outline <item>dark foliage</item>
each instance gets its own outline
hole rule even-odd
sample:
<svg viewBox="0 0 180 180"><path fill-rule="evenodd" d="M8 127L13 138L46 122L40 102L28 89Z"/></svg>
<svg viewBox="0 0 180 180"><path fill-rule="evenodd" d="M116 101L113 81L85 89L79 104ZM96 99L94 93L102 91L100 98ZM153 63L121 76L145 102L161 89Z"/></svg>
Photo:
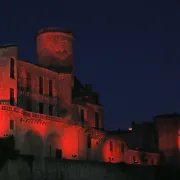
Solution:
<svg viewBox="0 0 180 180"><path fill-rule="evenodd" d="M17 156L18 156L18 152L15 149L15 143L14 136L7 136L9 137L0 138L0 171L8 159L15 160L16 160Z"/></svg>
<svg viewBox="0 0 180 180"><path fill-rule="evenodd" d="M24 155L22 156L21 156L24 161L27 162L28 165L32 173L33 162L34 160L34 156L28 155Z"/></svg>
<svg viewBox="0 0 180 180"><path fill-rule="evenodd" d="M179 168L171 165L160 165L156 167L155 175L156 179L157 180L164 180L168 179L166 180L172 180L170 179L175 180L179 180L180 178L180 173Z"/></svg>

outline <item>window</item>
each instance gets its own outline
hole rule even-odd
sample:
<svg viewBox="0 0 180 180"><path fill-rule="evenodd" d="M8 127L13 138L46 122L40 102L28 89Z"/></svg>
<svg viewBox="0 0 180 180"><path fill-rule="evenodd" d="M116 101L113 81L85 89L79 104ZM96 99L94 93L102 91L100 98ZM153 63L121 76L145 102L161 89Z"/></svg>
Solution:
<svg viewBox="0 0 180 180"><path fill-rule="evenodd" d="M14 89L12 88L10 88L10 105L13 106L14 106Z"/></svg>
<svg viewBox="0 0 180 180"><path fill-rule="evenodd" d="M123 142L122 144L121 142L121 151L123 155L124 153L125 147Z"/></svg>
<svg viewBox="0 0 180 180"><path fill-rule="evenodd" d="M60 149L56 149L56 158L61 159L62 159L62 150Z"/></svg>
<svg viewBox="0 0 180 180"><path fill-rule="evenodd" d="M84 110L82 108L80 111L80 116L82 124L84 121Z"/></svg>
<svg viewBox="0 0 180 180"><path fill-rule="evenodd" d="M49 155L51 156L52 149L50 144L49 149Z"/></svg>
<svg viewBox="0 0 180 180"><path fill-rule="evenodd" d="M10 60L10 78L15 78L14 69L14 59L12 57Z"/></svg>
<svg viewBox="0 0 180 180"><path fill-rule="evenodd" d="M27 92L31 92L31 74L29 73L27 73L27 78L26 76L27 83L26 90Z"/></svg>
<svg viewBox="0 0 180 180"><path fill-rule="evenodd" d="M43 114L43 110L44 106L43 103L39 103L39 113L42 114Z"/></svg>
<svg viewBox="0 0 180 180"><path fill-rule="evenodd" d="M52 117L53 113L53 105L49 105L49 115L51 115Z"/></svg>
<svg viewBox="0 0 180 180"><path fill-rule="evenodd" d="M27 107L26 106L27 110L28 111L32 111L32 102L30 98L27 99L27 105L26 103Z"/></svg>
<svg viewBox="0 0 180 180"><path fill-rule="evenodd" d="M53 85L52 80L49 80L49 96L52 97L53 95Z"/></svg>
<svg viewBox="0 0 180 180"><path fill-rule="evenodd" d="M91 137L89 133L87 136L87 147L90 148L91 148Z"/></svg>
<svg viewBox="0 0 180 180"><path fill-rule="evenodd" d="M14 130L14 120L10 120L10 130Z"/></svg>
<svg viewBox="0 0 180 180"><path fill-rule="evenodd" d="M110 149L110 152L114 151L113 150L113 144L111 140L109 145Z"/></svg>
<svg viewBox="0 0 180 180"><path fill-rule="evenodd" d="M43 94L43 78L41 77L39 77L39 94Z"/></svg>
<svg viewBox="0 0 180 180"><path fill-rule="evenodd" d="M95 112L95 128L98 129L99 129L99 113L97 112Z"/></svg>
<svg viewBox="0 0 180 180"><path fill-rule="evenodd" d="M133 156L133 163L137 163L136 158L137 157Z"/></svg>

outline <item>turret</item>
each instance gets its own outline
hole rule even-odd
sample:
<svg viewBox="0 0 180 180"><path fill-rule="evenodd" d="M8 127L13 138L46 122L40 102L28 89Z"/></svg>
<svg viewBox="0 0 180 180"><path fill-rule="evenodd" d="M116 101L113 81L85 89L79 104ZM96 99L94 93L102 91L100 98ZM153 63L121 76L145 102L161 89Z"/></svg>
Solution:
<svg viewBox="0 0 180 180"><path fill-rule="evenodd" d="M54 70L58 72L67 73L72 73L73 71L73 55L74 57L73 50L73 39L74 41L73 33L67 30L66 30L59 28L45 28L40 30L39 30L37 34L36 33L37 52L38 64L44 67Z"/></svg>

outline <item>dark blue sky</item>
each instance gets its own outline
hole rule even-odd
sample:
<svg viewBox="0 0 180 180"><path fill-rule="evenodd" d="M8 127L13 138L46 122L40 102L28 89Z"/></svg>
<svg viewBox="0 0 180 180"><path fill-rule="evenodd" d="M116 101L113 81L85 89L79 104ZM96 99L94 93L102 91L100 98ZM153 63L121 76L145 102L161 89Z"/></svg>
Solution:
<svg viewBox="0 0 180 180"><path fill-rule="evenodd" d="M101 101L104 105L105 111L105 127L110 129L127 128L132 121L142 122L151 120L152 116L161 113L180 112L180 5L178 1L170 0L113 0L109 1L105 0L35 0L30 1L14 0L1 2L0 19L0 44L9 43L18 43L20 50L20 58L35 62L35 46L34 35L39 28L51 26L58 26L72 29L75 34L75 72L78 78L84 83L92 83L95 90L99 92L101 97Z"/></svg>

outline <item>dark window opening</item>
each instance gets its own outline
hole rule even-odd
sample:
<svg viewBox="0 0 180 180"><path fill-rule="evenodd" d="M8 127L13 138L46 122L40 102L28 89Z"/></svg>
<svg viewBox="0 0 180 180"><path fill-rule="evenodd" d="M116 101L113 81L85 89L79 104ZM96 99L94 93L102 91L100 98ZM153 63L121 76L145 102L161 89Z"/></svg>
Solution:
<svg viewBox="0 0 180 180"><path fill-rule="evenodd" d="M42 114L43 114L43 110L44 106L43 103L39 103L39 113Z"/></svg>
<svg viewBox="0 0 180 180"><path fill-rule="evenodd" d="M14 130L14 120L10 120L10 130Z"/></svg>
<svg viewBox="0 0 180 180"><path fill-rule="evenodd" d="M121 151L124 155L125 148L124 143L121 143Z"/></svg>
<svg viewBox="0 0 180 180"><path fill-rule="evenodd" d="M43 94L43 78L41 77L39 77L39 94Z"/></svg>
<svg viewBox="0 0 180 180"><path fill-rule="evenodd" d="M49 149L49 155L51 156L52 149L50 144Z"/></svg>
<svg viewBox="0 0 180 180"><path fill-rule="evenodd" d="M109 145L110 147L110 152L114 151L113 150L113 144L111 140Z"/></svg>
<svg viewBox="0 0 180 180"><path fill-rule="evenodd" d="M87 144L88 148L91 148L91 138L90 134L88 134L87 139Z"/></svg>
<svg viewBox="0 0 180 180"><path fill-rule="evenodd" d="M99 129L99 113L97 112L95 112L95 128L98 129Z"/></svg>
<svg viewBox="0 0 180 180"><path fill-rule="evenodd" d="M52 97L53 95L53 85L52 80L49 80L49 96Z"/></svg>
<svg viewBox="0 0 180 180"><path fill-rule="evenodd" d="M56 158L61 159L62 159L62 150L60 149L56 149Z"/></svg>
<svg viewBox="0 0 180 180"><path fill-rule="evenodd" d="M27 82L26 91L29 92L31 92L31 74L29 73L27 73L27 78L26 76L27 80L26 78Z"/></svg>
<svg viewBox="0 0 180 180"><path fill-rule="evenodd" d="M49 115L52 116L53 114L53 105L49 105Z"/></svg>
<svg viewBox="0 0 180 180"><path fill-rule="evenodd" d="M136 158L137 157L133 156L133 163L136 163Z"/></svg>
<svg viewBox="0 0 180 180"><path fill-rule="evenodd" d="M84 110L82 108L80 111L80 116L82 124L84 121Z"/></svg>
<svg viewBox="0 0 180 180"><path fill-rule="evenodd" d="M10 60L10 78L15 78L14 67L14 59L12 57Z"/></svg>
<svg viewBox="0 0 180 180"><path fill-rule="evenodd" d="M10 105L13 106L14 106L15 102L14 95L14 89L12 88L10 88Z"/></svg>
<svg viewBox="0 0 180 180"><path fill-rule="evenodd" d="M26 103L27 107L26 106L27 110L28 111L32 111L32 101L29 97L27 100L27 105Z"/></svg>

